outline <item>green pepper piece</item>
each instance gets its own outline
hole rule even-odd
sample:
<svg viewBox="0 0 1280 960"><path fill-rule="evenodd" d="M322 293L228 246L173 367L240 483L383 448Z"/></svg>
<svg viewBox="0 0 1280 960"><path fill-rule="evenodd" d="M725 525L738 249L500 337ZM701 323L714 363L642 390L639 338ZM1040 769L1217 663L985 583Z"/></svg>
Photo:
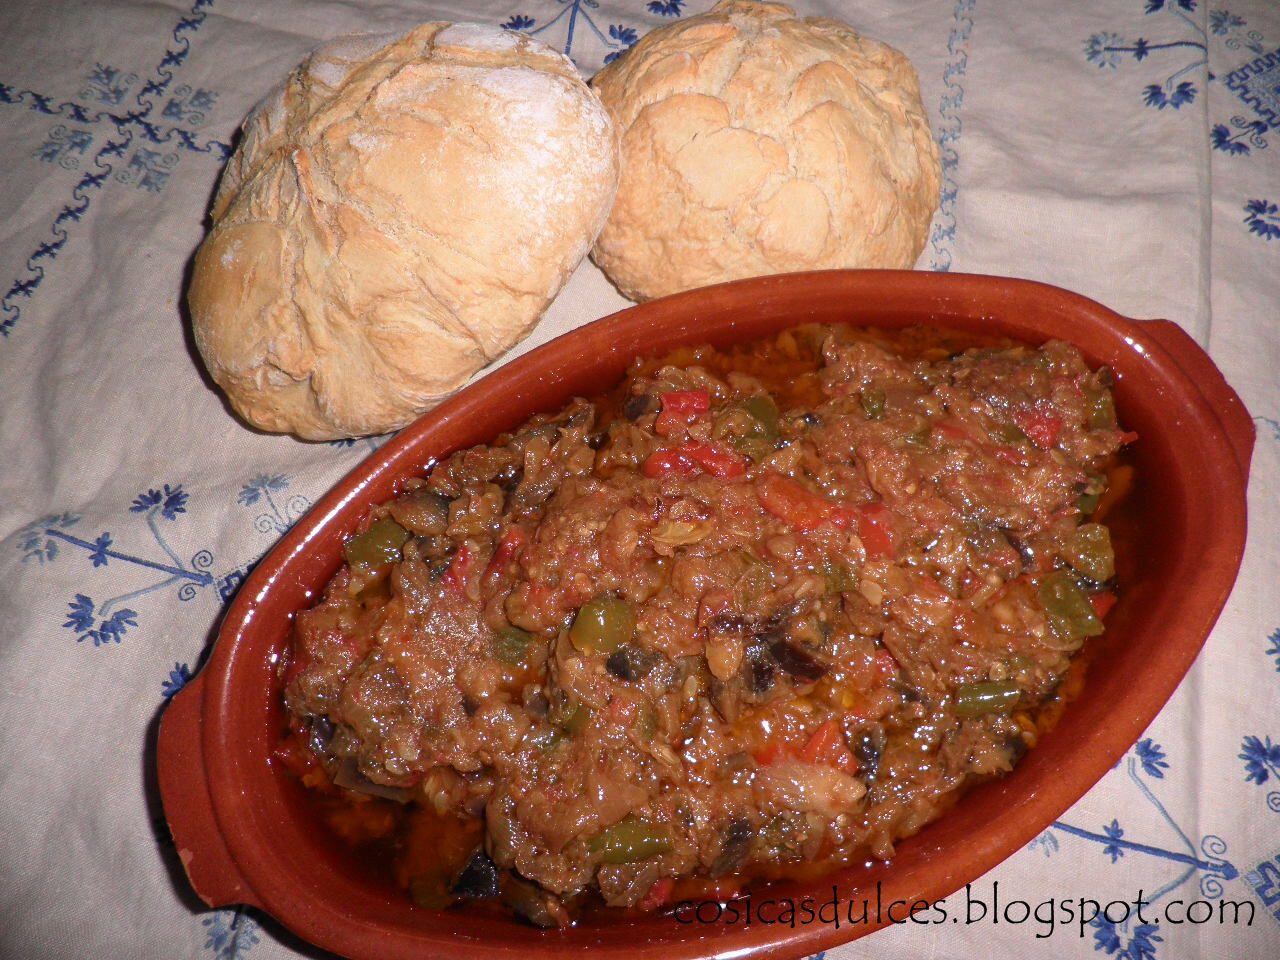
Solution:
<svg viewBox="0 0 1280 960"><path fill-rule="evenodd" d="M1051 627L1059 636L1072 640L1077 640L1102 634L1104 628L1088 598L1067 570L1058 570L1041 580L1038 589L1038 595L1045 609Z"/></svg>
<svg viewBox="0 0 1280 960"><path fill-rule="evenodd" d="M772 396L766 394L754 395L746 400L744 407L746 411L757 423L759 427L752 433L771 443L775 441L779 434L779 410Z"/></svg>
<svg viewBox="0 0 1280 960"><path fill-rule="evenodd" d="M1090 429L1116 429L1117 423L1114 401L1110 392L1102 388L1085 388L1087 422Z"/></svg>
<svg viewBox="0 0 1280 960"><path fill-rule="evenodd" d="M612 864L625 864L647 859L669 852L673 848L670 839L663 827L629 816L623 820L610 826L588 842L588 852L600 854L602 862Z"/></svg>
<svg viewBox="0 0 1280 960"><path fill-rule="evenodd" d="M535 639L533 635L527 631L514 627L507 627L497 632L490 642L491 653L497 659L505 663L513 665L522 665L526 662L529 649Z"/></svg>
<svg viewBox="0 0 1280 960"><path fill-rule="evenodd" d="M370 567L396 562L401 559L401 552L410 535L403 527L390 518L383 518L372 524L366 531L351 538L344 546L344 552L347 563L353 566Z"/></svg>
<svg viewBox="0 0 1280 960"><path fill-rule="evenodd" d="M997 423L993 428L993 432L999 439L1008 444L1015 445L1026 443L1029 439L1025 432L1013 423Z"/></svg>
<svg viewBox="0 0 1280 960"><path fill-rule="evenodd" d="M1077 507L1082 514L1088 516L1093 514L1096 510L1099 504L1101 497L1101 493L1095 492L1086 492L1080 496L1077 502Z"/></svg>
<svg viewBox="0 0 1280 960"><path fill-rule="evenodd" d="M635 627L635 616L631 605L622 599L605 595L601 595L587 602L578 611L569 632L570 641L575 649L584 654L611 653L632 639Z"/></svg>
<svg viewBox="0 0 1280 960"><path fill-rule="evenodd" d="M1073 568L1098 583L1102 583L1114 577L1114 554L1108 528L1099 523L1085 523L1076 529L1067 543L1064 553L1067 560Z"/></svg>
<svg viewBox="0 0 1280 960"><path fill-rule="evenodd" d="M1010 680L963 683L955 690L955 709L960 716L975 717L996 712L1006 712L1020 699L1021 692L1015 681Z"/></svg>
<svg viewBox="0 0 1280 960"><path fill-rule="evenodd" d="M851 569L845 564L841 562L833 562L829 560L823 564L823 571L828 591L832 593L838 593L850 591L857 589L858 581Z"/></svg>
<svg viewBox="0 0 1280 960"><path fill-rule="evenodd" d="M886 395L882 389L871 387L862 390L860 394L861 405L867 417L872 420L882 420L885 414Z"/></svg>
<svg viewBox="0 0 1280 960"><path fill-rule="evenodd" d="M572 737L577 737L586 729L591 720L593 712L589 707L581 703L574 705L572 710L567 713L560 725L564 732Z"/></svg>

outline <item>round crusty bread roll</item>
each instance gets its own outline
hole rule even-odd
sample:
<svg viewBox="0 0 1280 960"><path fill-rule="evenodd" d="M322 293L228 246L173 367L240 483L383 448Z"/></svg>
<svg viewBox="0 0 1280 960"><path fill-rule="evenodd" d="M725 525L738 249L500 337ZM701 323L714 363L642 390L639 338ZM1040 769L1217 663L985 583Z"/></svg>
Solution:
<svg viewBox="0 0 1280 960"><path fill-rule="evenodd" d="M227 165L213 205L211 230L197 253L188 295L196 343L211 374L242 418L263 429L319 440L379 433L398 428L461 386L473 373L526 336L590 246L606 219L619 174L616 135L604 109L567 58L520 34L473 24L426 23L402 35L349 36L316 49L245 121L243 141Z"/></svg>
<svg viewBox="0 0 1280 960"><path fill-rule="evenodd" d="M859 36L847 24L824 18L797 19L791 9L779 4L724 0L709 12L651 32L591 81L622 135L622 176L612 213L591 255L623 294L638 301L702 285L744 277L810 269L854 267L911 267L922 250L939 197L939 158L921 102L916 74L906 57L886 44Z"/></svg>

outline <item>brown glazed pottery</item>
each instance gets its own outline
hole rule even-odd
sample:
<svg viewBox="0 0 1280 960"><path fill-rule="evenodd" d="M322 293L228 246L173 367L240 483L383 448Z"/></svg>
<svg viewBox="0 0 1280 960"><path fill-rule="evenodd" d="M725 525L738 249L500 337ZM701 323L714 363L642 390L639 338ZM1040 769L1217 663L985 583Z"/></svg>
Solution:
<svg viewBox="0 0 1280 960"><path fill-rule="evenodd" d="M306 814L300 787L269 758L284 722L275 667L289 639L292 613L310 604L341 563L341 546L371 505L392 498L398 483L458 449L490 440L536 412L556 410L573 396L599 394L619 381L631 359L687 344L745 342L802 322L844 322L890 328L926 324L1001 334L1038 344L1054 337L1079 345L1091 364L1110 364L1116 374L1115 398L1122 423L1141 437L1132 449L1138 479L1128 507L1112 524L1119 554L1121 598L1094 647L1083 691L1010 775L967 791L951 812L899 846L892 863L853 867L824 878L756 886L753 896L830 899L833 882L843 898L910 902L945 897L1025 845L1089 789L1134 743L1182 679L1208 636L1234 583L1246 538L1245 491L1253 441L1251 417L1207 355L1172 322L1129 320L1082 296L1042 284L983 276L884 271L836 271L760 278L701 289L636 306L574 331L494 371L403 430L321 499L253 570L228 608L208 664L167 706L159 736L158 763L164 810L194 891L209 905L249 904L263 909L307 941L356 960L450 957L459 960L519 955L523 960L593 950L617 958L800 957L876 930L876 921L850 926L681 923L668 914L627 919L596 916L566 931L540 931L499 915L421 909L355 861Z"/></svg>

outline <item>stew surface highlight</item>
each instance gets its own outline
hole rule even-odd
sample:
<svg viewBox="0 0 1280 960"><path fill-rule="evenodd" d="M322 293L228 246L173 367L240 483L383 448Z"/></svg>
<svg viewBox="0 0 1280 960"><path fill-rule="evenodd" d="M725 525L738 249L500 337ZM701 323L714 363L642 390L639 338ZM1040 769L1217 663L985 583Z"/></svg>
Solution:
<svg viewBox="0 0 1280 960"><path fill-rule="evenodd" d="M918 328L898 333L811 325L724 352L702 347L636 363L620 388L596 402L578 400L488 445L457 452L369 515L319 604L298 614L291 654L281 671L289 723L276 757L315 791L322 816L347 842L390 865L396 880L424 907L492 898L538 926L566 925L590 904L650 911L684 898L732 896L746 881L892 855L893 844L943 813L967 783L1006 772L1035 740L1045 706L1059 701L1072 658L1115 602L1113 551L1103 517L1125 483L1114 457L1133 438L1117 424L1107 369L1089 370L1075 347L1055 341L1038 348Z"/></svg>

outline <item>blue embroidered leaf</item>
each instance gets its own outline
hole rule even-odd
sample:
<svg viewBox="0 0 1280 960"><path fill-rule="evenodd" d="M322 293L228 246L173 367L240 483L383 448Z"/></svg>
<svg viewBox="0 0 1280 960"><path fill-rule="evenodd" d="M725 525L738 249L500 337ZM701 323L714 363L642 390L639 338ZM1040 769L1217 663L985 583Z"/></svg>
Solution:
<svg viewBox="0 0 1280 960"><path fill-rule="evenodd" d="M162 683L162 696L167 699L177 694L187 683L191 678L191 670L187 664L175 662L174 667L170 670L167 678Z"/></svg>
<svg viewBox="0 0 1280 960"><path fill-rule="evenodd" d="M108 565L109 558L107 552L113 541L109 533L105 532L94 540L89 556L93 567L97 568Z"/></svg>
<svg viewBox="0 0 1280 960"><path fill-rule="evenodd" d="M1147 106L1152 106L1163 110L1168 104L1168 99L1162 87L1158 84L1150 84L1144 88L1144 101Z"/></svg>
<svg viewBox="0 0 1280 960"><path fill-rule="evenodd" d="M1196 0L1176 0L1178 6L1188 12L1193 12L1196 8Z"/></svg>
<svg viewBox="0 0 1280 960"><path fill-rule="evenodd" d="M261 499L262 493L259 487L254 484L246 484L240 491L237 497L238 502L243 505L248 506L254 505Z"/></svg>
<svg viewBox="0 0 1280 960"><path fill-rule="evenodd" d="M201 924L206 928L207 936L204 949L213 951L214 960L243 960L251 948L260 943L256 922L241 910L223 910L201 920Z"/></svg>
<svg viewBox="0 0 1280 960"><path fill-rule="evenodd" d="M1277 628L1269 635L1268 640L1270 645L1265 652L1267 656L1275 657L1276 663L1276 670L1280 673L1280 628Z"/></svg>
<svg viewBox="0 0 1280 960"><path fill-rule="evenodd" d="M1273 776L1280 778L1280 744L1273 744L1268 736L1264 741L1255 736L1246 736L1242 742L1242 751L1237 756L1245 762L1246 782L1253 782L1260 785L1268 781Z"/></svg>
<svg viewBox="0 0 1280 960"><path fill-rule="evenodd" d="M178 485L172 488L168 484L164 484L164 496L161 510L161 514L167 521L173 521L179 513L186 513L186 505L190 496Z"/></svg>
<svg viewBox="0 0 1280 960"><path fill-rule="evenodd" d="M68 604L69 610L63 626L78 633L85 633L93 627L95 606L93 601L88 597L82 594L76 594L73 600Z"/></svg>
<svg viewBox="0 0 1280 960"><path fill-rule="evenodd" d="M1246 215L1244 221L1248 226L1251 232L1269 241L1280 237L1280 209L1277 205L1266 200L1257 199L1248 201L1244 208Z"/></svg>
<svg viewBox="0 0 1280 960"><path fill-rule="evenodd" d="M527 30L535 25L536 19L525 15L513 15L505 22L501 25L504 29L519 31Z"/></svg>
<svg viewBox="0 0 1280 960"><path fill-rule="evenodd" d="M1211 129L1210 135L1211 145L1215 149L1234 155L1248 154L1250 151L1248 145L1232 139L1232 134L1228 127L1223 124L1215 124Z"/></svg>
<svg viewBox="0 0 1280 960"><path fill-rule="evenodd" d="M1091 924L1094 928L1094 949L1102 952L1109 956L1119 953L1122 948L1116 926L1102 914L1092 920Z"/></svg>
<svg viewBox="0 0 1280 960"><path fill-rule="evenodd" d="M137 513L145 512L162 501L163 495L160 490L150 489L134 498L130 506L130 511Z"/></svg>
<svg viewBox="0 0 1280 960"><path fill-rule="evenodd" d="M648 11L655 14L666 17L678 17L683 13L682 9L686 0L651 0L647 6Z"/></svg>
<svg viewBox="0 0 1280 960"><path fill-rule="evenodd" d="M1146 39L1139 37L1134 43L1132 50L1135 60L1141 61L1149 55L1149 45Z"/></svg>
<svg viewBox="0 0 1280 960"><path fill-rule="evenodd" d="M113 613L109 619L102 621L99 625L94 638L95 646L110 642L120 643L128 628L137 626L137 615L134 611L127 609L121 609Z"/></svg>
<svg viewBox="0 0 1280 960"><path fill-rule="evenodd" d="M1161 780L1164 775L1163 771L1169 767L1163 749L1150 738L1145 738L1138 743L1135 749L1144 771L1150 776Z"/></svg>
<svg viewBox="0 0 1280 960"><path fill-rule="evenodd" d="M1158 928L1157 924L1141 923L1134 929L1130 942L1122 955L1125 960L1156 960L1156 944L1162 942L1162 938L1158 934Z"/></svg>
<svg viewBox="0 0 1280 960"><path fill-rule="evenodd" d="M1147 14L1151 14L1159 11L1165 7L1165 0L1147 0L1144 12Z"/></svg>
<svg viewBox="0 0 1280 960"><path fill-rule="evenodd" d="M1182 105L1192 103L1196 96L1197 91L1194 85L1191 81L1182 81L1177 86L1168 99L1168 105L1175 109L1179 109Z"/></svg>
<svg viewBox="0 0 1280 960"><path fill-rule="evenodd" d="M1118 859L1124 855L1124 849L1120 844L1112 842L1105 845L1102 852L1111 857L1111 863L1115 863ZM1123 837L1124 831L1119 825L1117 820L1113 819L1112 823L1103 828L1105 835L1115 841Z"/></svg>
<svg viewBox="0 0 1280 960"><path fill-rule="evenodd" d="M637 31L633 28L618 24L610 25L608 33L611 38L619 41L629 46L637 42L638 38Z"/></svg>

